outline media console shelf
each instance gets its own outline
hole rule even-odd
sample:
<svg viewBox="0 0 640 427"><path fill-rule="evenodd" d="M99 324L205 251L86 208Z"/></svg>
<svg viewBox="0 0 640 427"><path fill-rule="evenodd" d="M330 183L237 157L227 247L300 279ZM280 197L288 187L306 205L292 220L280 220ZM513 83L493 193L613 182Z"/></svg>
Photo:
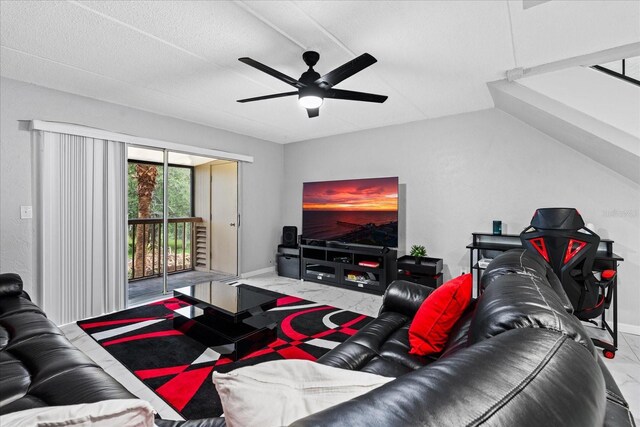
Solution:
<svg viewBox="0 0 640 427"><path fill-rule="evenodd" d="M346 244L337 244L328 243L324 246L305 244L301 244L301 278L303 279L338 287L382 295L391 281L395 280L397 272L397 250L385 248L372 248L361 246L353 246Z"/></svg>

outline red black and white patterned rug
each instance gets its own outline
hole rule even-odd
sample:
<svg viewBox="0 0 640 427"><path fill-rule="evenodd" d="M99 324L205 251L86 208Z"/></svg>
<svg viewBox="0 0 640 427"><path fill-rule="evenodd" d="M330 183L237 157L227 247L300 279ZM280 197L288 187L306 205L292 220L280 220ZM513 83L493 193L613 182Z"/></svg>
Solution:
<svg viewBox="0 0 640 427"><path fill-rule="evenodd" d="M371 318L361 314L241 284L256 291L277 297L277 307L264 313L278 324L277 340L266 348L254 352L235 362L208 348L173 328L173 309L188 305L181 301L172 298L92 319L77 322L80 327L138 378L186 419L193 419L220 416L223 410L211 378L212 371L227 372L240 367L278 359L300 359L315 360L346 339L369 322Z"/></svg>

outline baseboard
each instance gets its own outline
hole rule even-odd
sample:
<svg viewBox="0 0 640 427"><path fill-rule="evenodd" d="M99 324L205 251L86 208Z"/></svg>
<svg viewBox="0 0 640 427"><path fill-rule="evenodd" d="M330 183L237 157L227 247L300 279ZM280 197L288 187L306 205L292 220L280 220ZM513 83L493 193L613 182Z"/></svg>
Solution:
<svg viewBox="0 0 640 427"><path fill-rule="evenodd" d="M244 273L243 273L239 276L242 278L247 278L259 275L268 273L275 272L275 266L271 266L273 267L269 267Z"/></svg>
<svg viewBox="0 0 640 427"><path fill-rule="evenodd" d="M618 328L620 332L629 333L627 334L639 335L640 337L640 326L636 325L626 324L622 323L618 323Z"/></svg>

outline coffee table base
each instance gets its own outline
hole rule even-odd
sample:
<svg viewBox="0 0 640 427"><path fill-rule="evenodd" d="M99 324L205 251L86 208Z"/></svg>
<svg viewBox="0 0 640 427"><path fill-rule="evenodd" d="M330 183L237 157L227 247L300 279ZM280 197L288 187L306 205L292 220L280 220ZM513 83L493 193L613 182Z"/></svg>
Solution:
<svg viewBox="0 0 640 427"><path fill-rule="evenodd" d="M235 361L255 351L263 348L274 342L277 337L276 323L260 316L256 316L246 319L239 323L232 323L210 316L205 313L195 314L200 311L195 307L186 307L175 311L176 314L173 321L174 328L224 356Z"/></svg>

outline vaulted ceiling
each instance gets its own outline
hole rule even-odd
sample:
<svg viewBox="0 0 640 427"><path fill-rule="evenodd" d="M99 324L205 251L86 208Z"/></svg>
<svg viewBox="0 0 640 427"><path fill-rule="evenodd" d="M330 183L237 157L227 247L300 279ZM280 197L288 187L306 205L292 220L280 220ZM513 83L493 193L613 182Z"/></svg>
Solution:
<svg viewBox="0 0 640 427"><path fill-rule="evenodd" d="M285 143L488 108L494 105L485 83L503 78L507 69L537 65L639 41L640 1L554 1L516 0L512 1L207 1L1 1L0 6L0 74L9 78L191 121L275 142ZM383 104L328 100L322 105L319 118L309 119L294 97L239 104L237 99L292 90L287 85L236 60L246 55L297 79L306 68L300 56L306 50L317 50L322 57L315 68L321 75L367 51L379 62L341 83L337 88L385 94L390 98Z"/></svg>

